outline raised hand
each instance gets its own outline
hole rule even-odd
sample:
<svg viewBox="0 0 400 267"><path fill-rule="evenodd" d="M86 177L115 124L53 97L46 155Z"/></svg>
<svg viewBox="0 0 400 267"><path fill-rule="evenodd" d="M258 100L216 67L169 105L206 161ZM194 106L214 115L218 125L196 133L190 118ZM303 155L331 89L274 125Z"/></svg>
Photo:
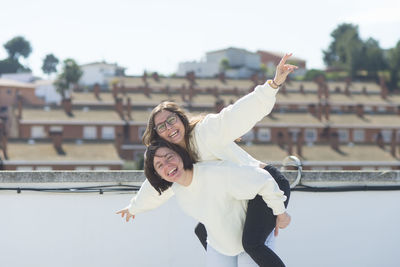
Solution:
<svg viewBox="0 0 400 267"><path fill-rule="evenodd" d="M288 75L298 68L297 66L289 64L286 64L286 62L292 55L292 53L290 53L284 55L281 60L277 66L274 80L272 81L274 82L276 86L281 86L285 81Z"/></svg>

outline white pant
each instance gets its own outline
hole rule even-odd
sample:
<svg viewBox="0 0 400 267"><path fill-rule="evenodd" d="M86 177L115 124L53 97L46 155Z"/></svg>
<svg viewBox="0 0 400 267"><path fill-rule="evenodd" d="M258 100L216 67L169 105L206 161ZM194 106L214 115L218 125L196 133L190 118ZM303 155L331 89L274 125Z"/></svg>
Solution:
<svg viewBox="0 0 400 267"><path fill-rule="evenodd" d="M238 255L234 256L230 256L224 255L220 253L213 248L208 244L207 247L207 267L254 267L258 266L246 252L243 252ZM268 237L265 243L270 249L274 251L275 247L275 241L274 230Z"/></svg>

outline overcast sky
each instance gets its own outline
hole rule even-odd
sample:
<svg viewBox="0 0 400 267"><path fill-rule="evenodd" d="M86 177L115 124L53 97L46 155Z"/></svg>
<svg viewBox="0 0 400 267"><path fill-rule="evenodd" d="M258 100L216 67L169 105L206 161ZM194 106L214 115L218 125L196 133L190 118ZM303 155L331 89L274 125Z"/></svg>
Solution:
<svg viewBox="0 0 400 267"><path fill-rule="evenodd" d="M60 59L73 58L80 64L104 60L127 68L126 73L132 75L141 75L144 70L153 71L168 75L175 72L179 62L198 60L202 59L207 51L233 47L243 48L252 51L261 50L285 52L292 52L296 56L307 60L307 68L323 68L322 50L327 48L331 40L330 33L342 22L357 24L362 40L371 37L379 41L381 48L392 48L400 39L400 0L342 0L330 1L304 0L300 1L288 0L284 1L252 0L241 1L227 0L115 0L111 1L99 0L95 1L79 0L0 0L1 13L0 20L0 44L2 45L15 36L22 35L31 43L33 51L28 60L23 62L29 65L36 75L42 76L41 65L46 54L52 53ZM0 59L6 58L7 53L0 46Z"/></svg>

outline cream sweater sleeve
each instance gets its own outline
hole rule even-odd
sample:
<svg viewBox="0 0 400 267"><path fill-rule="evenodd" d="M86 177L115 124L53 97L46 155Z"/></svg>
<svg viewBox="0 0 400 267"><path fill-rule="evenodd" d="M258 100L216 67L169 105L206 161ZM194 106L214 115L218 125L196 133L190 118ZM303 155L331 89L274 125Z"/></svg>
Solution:
<svg viewBox="0 0 400 267"><path fill-rule="evenodd" d="M266 84L257 86L254 91L239 99L233 104L226 107L218 114L209 114L200 122L196 131L196 138L198 138L198 146L200 147L205 145L209 147L216 146L220 147L224 146L247 133L257 122L270 113L275 103L278 90L271 88L267 82Z"/></svg>
<svg viewBox="0 0 400 267"><path fill-rule="evenodd" d="M146 178L137 194L132 198L130 203L128 207L130 214L136 215L139 213L154 209L160 206L166 202L170 198L174 195L172 189L170 188L165 191L160 195L151 185Z"/></svg>
<svg viewBox="0 0 400 267"><path fill-rule="evenodd" d="M283 213L286 211L284 204L286 197L270 174L261 168L249 166L229 165L224 170L224 175L229 176L229 191L232 196L233 197L239 200L249 200L254 198L257 194L261 195L266 204L273 210L273 215L278 215ZM246 180L242 178L246 176Z"/></svg>

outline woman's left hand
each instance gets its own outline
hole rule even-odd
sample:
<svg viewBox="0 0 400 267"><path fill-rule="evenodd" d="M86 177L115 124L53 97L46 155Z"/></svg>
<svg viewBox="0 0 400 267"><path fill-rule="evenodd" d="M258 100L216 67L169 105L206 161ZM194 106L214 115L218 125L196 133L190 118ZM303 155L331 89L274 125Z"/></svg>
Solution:
<svg viewBox="0 0 400 267"><path fill-rule="evenodd" d="M281 60L277 66L274 80L273 80L276 85L281 86L285 81L288 75L298 68L297 66L289 64L286 64L286 62L292 55L292 53L288 53L290 54L285 54L285 56L283 56Z"/></svg>
<svg viewBox="0 0 400 267"><path fill-rule="evenodd" d="M291 216L286 212L282 214L279 214L276 219L276 225L274 233L275 236L277 236L279 232L279 229L283 229L287 227L290 223L291 219Z"/></svg>

